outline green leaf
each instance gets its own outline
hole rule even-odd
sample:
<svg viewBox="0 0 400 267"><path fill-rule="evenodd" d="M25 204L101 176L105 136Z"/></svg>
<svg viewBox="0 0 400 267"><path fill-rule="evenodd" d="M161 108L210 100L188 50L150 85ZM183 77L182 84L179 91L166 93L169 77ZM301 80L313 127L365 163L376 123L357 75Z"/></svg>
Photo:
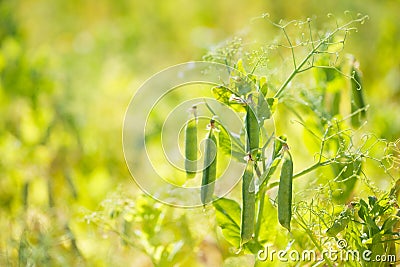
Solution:
<svg viewBox="0 0 400 267"><path fill-rule="evenodd" d="M221 125L219 125L220 132L218 133L219 135L219 149L226 155L234 157L237 161L241 162L245 162L244 158L246 154L244 146L241 141L239 137L229 131L224 127Z"/></svg>
<svg viewBox="0 0 400 267"><path fill-rule="evenodd" d="M383 224L381 229L385 231L383 232L386 234L392 234L393 232L393 226L395 226L399 221L399 219L400 218L392 216L394 217L389 217L388 220L387 218Z"/></svg>
<svg viewBox="0 0 400 267"><path fill-rule="evenodd" d="M350 212L346 207L345 211L344 209L335 220L333 224L326 232L327 235L331 237L335 237L338 233L344 230L350 221L350 216L349 218Z"/></svg>
<svg viewBox="0 0 400 267"><path fill-rule="evenodd" d="M368 199L370 207L373 208L375 205L377 201L377 198L374 196L368 196Z"/></svg>
<svg viewBox="0 0 400 267"><path fill-rule="evenodd" d="M376 255L387 255L386 253L384 244L382 242L382 233L380 233L372 237L370 249L372 252L372 253L371 257L375 259ZM389 265L384 265L378 264L374 266L391 266Z"/></svg>
<svg viewBox="0 0 400 267"><path fill-rule="evenodd" d="M359 203L360 203L360 208L358 212L359 217L365 222L368 230L368 235L369 237L373 237L374 235L380 231L380 230L376 223L371 217L368 211L368 205L362 198Z"/></svg>
<svg viewBox="0 0 400 267"><path fill-rule="evenodd" d="M243 60L241 59L240 58L236 64L236 69L242 73L244 75L246 75L246 70L244 68L243 64Z"/></svg>
<svg viewBox="0 0 400 267"><path fill-rule="evenodd" d="M278 102L278 98L267 98L266 100L269 106L269 108L272 116L274 114L277 108Z"/></svg>
<svg viewBox="0 0 400 267"><path fill-rule="evenodd" d="M237 89L238 94L242 96L243 95L245 95L252 91L252 89L255 85L253 84L251 80L250 80L246 77L236 77L233 79L230 80L233 82L233 88Z"/></svg>
<svg viewBox="0 0 400 267"><path fill-rule="evenodd" d="M212 93L216 100L228 105L230 104L230 99L232 94L234 94L231 90L223 86L216 86L211 89L212 91Z"/></svg>
<svg viewBox="0 0 400 267"><path fill-rule="evenodd" d="M255 89L255 84L252 79L255 78L251 75L246 75L246 71L244 69L243 64L241 60L239 60L236 67L237 69L232 72L229 81L229 87L233 89L237 94L239 96L244 96L248 93L252 91L252 89Z"/></svg>
<svg viewBox="0 0 400 267"><path fill-rule="evenodd" d="M258 242L254 240L251 240L244 245L244 250L246 254L251 254L255 255L261 250L265 248Z"/></svg>
<svg viewBox="0 0 400 267"><path fill-rule="evenodd" d="M232 96L234 96L240 99L235 92L228 88L224 86L216 86L211 89L213 95L216 100L230 107L237 112L244 112L244 106L242 102L240 101L232 101Z"/></svg>
<svg viewBox="0 0 400 267"><path fill-rule="evenodd" d="M259 84L260 92L263 94L264 98L266 97L268 92L267 79L265 76L261 76L259 80Z"/></svg>
<svg viewBox="0 0 400 267"><path fill-rule="evenodd" d="M250 74L250 73L246 75L247 79L248 79L254 83L255 84L257 84L257 76L253 74Z"/></svg>
<svg viewBox="0 0 400 267"><path fill-rule="evenodd" d="M213 203L216 210L216 219L219 226L222 230L222 232L226 240L234 247L239 248L240 246L240 230L241 214L241 210L240 206L236 201L229 199L225 198L221 198Z"/></svg>
<svg viewBox="0 0 400 267"><path fill-rule="evenodd" d="M276 238L277 225L278 221L277 214L275 209L271 203L268 196L267 195L264 199L263 215L262 218L258 218L258 220L261 220L260 225L260 226L257 238L259 242L263 245L268 242L274 242Z"/></svg>
<svg viewBox="0 0 400 267"><path fill-rule="evenodd" d="M272 114L270 107L264 97L263 94L258 94L257 105L257 116L259 120L260 124L262 124L264 120L269 119L271 118Z"/></svg>

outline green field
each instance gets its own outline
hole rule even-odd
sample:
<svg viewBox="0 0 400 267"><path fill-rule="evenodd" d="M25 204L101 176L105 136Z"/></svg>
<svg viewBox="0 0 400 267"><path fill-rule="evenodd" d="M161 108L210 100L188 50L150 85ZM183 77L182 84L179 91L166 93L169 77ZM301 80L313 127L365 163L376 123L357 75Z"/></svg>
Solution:
<svg viewBox="0 0 400 267"><path fill-rule="evenodd" d="M396 266L400 261L400 213L399 208L400 176L400 0L308 1L210 1L156 0L150 1L0 0L0 228L0 266ZM219 177L227 166L227 153L247 172L239 173L240 183L221 200L192 208L181 208L163 204L143 192L132 177L129 168L150 180L143 166L126 164L122 139L125 115L133 95L148 78L168 67L185 62L203 60L232 68L227 89L203 85L188 86L190 93L177 93L156 106L149 116L148 153L154 156L153 168L175 186L194 186ZM203 92L232 108L246 132L237 130L237 140L224 128L223 117L216 121L216 130L210 129L209 119L199 119L196 129L200 152L189 157L218 155L216 173L199 173L192 179L170 167L161 156L161 129L168 113L187 99L197 97ZM332 250L370 251L374 262L328 257L323 251ZM261 260L259 252L267 247L277 251L286 249L285 259ZM185 128L180 124L181 132L166 142L181 142L173 153L185 150ZM269 177L250 192L243 186L252 183L251 177ZM305 251L315 251L316 260L302 260L295 257ZM250 105L253 100L260 129L252 125ZM139 162L145 160L145 150L132 148ZM206 105L198 108L198 116L212 116ZM207 135L210 140L218 139L216 150L203 140ZM160 186L158 194L169 197L170 189ZM251 80L251 85L242 85L237 77ZM268 176L268 171L276 158L277 168ZM262 146L269 136L272 141L265 151Z"/></svg>

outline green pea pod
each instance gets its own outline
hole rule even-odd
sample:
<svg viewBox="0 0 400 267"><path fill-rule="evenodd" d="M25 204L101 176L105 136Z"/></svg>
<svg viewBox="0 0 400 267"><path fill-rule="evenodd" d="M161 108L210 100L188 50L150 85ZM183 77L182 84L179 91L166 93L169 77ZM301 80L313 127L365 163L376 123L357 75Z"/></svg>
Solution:
<svg viewBox="0 0 400 267"><path fill-rule="evenodd" d="M186 125L185 132L185 169L187 174L187 178L191 178L195 177L197 168L197 122L196 118L194 118L189 121ZM197 109L195 108L197 107L193 106L193 110Z"/></svg>
<svg viewBox="0 0 400 267"><path fill-rule="evenodd" d="M326 232L327 236L334 237L340 232L344 230L350 221L350 211L347 209L346 209L340 213L337 219L336 218L333 224Z"/></svg>
<svg viewBox="0 0 400 267"><path fill-rule="evenodd" d="M249 160L246 167L245 171L243 175L242 188L242 197L243 205L241 217L241 245L249 241L253 238L255 223L255 193L249 190L253 181L253 161Z"/></svg>
<svg viewBox="0 0 400 267"><path fill-rule="evenodd" d="M283 154L283 161L282 165L279 185L278 194L278 219L280 224L284 227L290 231L290 225L292 214L292 190L293 168L293 162L290 153L286 148Z"/></svg>
<svg viewBox="0 0 400 267"><path fill-rule="evenodd" d="M247 134L247 151L251 156L253 160L256 160L258 152L259 144L259 130L260 132L257 116L256 118L255 110L250 107L250 105L246 105L246 114L245 123ZM252 102L252 96L250 95L248 99L249 104L253 103Z"/></svg>
<svg viewBox="0 0 400 267"><path fill-rule="evenodd" d="M352 77L351 82L351 111L352 113L356 112L359 110L361 111L353 116L352 115L351 122L354 127L360 126L361 122L366 116L366 109L365 111L366 104L364 99L362 81L362 74L357 65L359 64L357 62L354 58L353 61L351 68Z"/></svg>
<svg viewBox="0 0 400 267"><path fill-rule="evenodd" d="M334 116L340 113L340 105L341 97L341 93L340 91L333 94L333 98L331 106L331 115Z"/></svg>
<svg viewBox="0 0 400 267"><path fill-rule="evenodd" d="M210 130L208 135L205 141L204 166L208 166L203 169L202 179L201 196L201 200L204 205L211 202L213 196L214 190L214 182L216 178L217 156L217 141L215 136L213 132L214 124L214 120L211 120L210 125Z"/></svg>

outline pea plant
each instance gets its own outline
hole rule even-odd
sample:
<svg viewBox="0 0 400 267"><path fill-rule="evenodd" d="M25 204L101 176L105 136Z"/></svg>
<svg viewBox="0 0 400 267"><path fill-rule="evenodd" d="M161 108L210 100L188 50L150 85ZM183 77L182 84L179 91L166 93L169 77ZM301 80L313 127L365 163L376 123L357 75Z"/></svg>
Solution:
<svg viewBox="0 0 400 267"><path fill-rule="evenodd" d="M343 22L331 16L327 25L315 24L313 19L273 22L267 14L254 20L254 27L260 27L254 39L250 34L235 38L212 49L204 56L204 60L226 65L229 78L228 82L211 88L212 96L218 101L237 113L243 126L241 132L232 132L220 119L206 99L202 102L213 116L208 122L204 143L204 167L201 174L201 186L200 197L204 213L212 212L222 235L236 255L254 255L254 265L263 264L256 256L272 243L277 248L315 249L320 257L314 261L330 266L343 263L344 259L332 259L323 251L338 248L345 250L372 251L369 259L360 259L350 264L357 266L371 266L371 258L380 255L396 255L399 238L399 208L397 203L399 193L398 170L400 163L400 152L399 141L393 142L381 139L370 133L366 133L368 107L360 64L353 55L343 53L348 37L369 17L361 15ZM154 230L145 223L139 227L140 231L128 230L135 227L131 214L144 221L151 212L161 225L154 226L161 233L163 224L162 219L166 214L161 206L150 208L144 214L133 212L135 204L127 200L123 218L114 211L119 209L118 205L102 209L109 215L94 213L88 219L97 224L109 221L107 228L120 235L123 241L153 256L153 264L163 266L170 259L175 262L185 255L178 250L196 242L183 236L190 236L188 224L183 225L182 242L174 239L173 245L152 243L150 236ZM198 168L200 136L204 131L204 124L200 122L201 110L194 104L190 111L190 117L184 128L184 167L188 181L195 179ZM240 181L240 194L232 193L222 198L216 198L214 184L219 178L220 153L228 156L244 165ZM390 192L378 188L369 174L379 175L369 170L372 165L383 171L384 178L394 185ZM275 29L277 38L264 40L260 33L265 26ZM373 262L377 266L388 266L397 260L394 256L385 262ZM133 242L130 237L135 235L141 242ZM143 234L149 234L147 241Z"/></svg>
<svg viewBox="0 0 400 267"><path fill-rule="evenodd" d="M209 166L203 172L203 186L215 180L216 158L210 165L208 158L218 150L233 155L242 155L246 165L241 181L241 203L229 198L222 198L213 203L218 223L226 240L240 253L256 254L270 240L266 213L274 212L270 205L277 206L278 223L290 232L293 224L304 229L321 253L327 240L347 228L350 221L354 224L350 234L356 248L362 251L368 247L374 255L385 255L396 250L394 243L398 238L398 228L392 228L399 222L397 200L387 194L377 201L375 197L369 197L370 205L354 196L356 183L363 178L366 185L372 188L362 168L368 162L376 162L394 182L394 177L390 172L398 163L398 155L387 152L393 144L367 134L360 137L356 136L366 125L367 105L364 94L362 75L359 64L353 55L341 55L348 36L354 31L357 24L363 24L367 17L360 17L353 19L325 32L314 31L312 20L273 23L267 16L261 17L280 31L285 42L255 48L238 38L212 51L205 56L206 60L222 63L234 68L230 73L230 82L212 89L215 98L242 114L245 133L228 133L225 127L211 120L209 126L208 142L213 142L216 146L205 145L205 166ZM327 189L328 203L353 206L342 211L337 219L327 218L327 204L323 202L325 216L319 215L314 207L306 208L313 217L317 216L319 228L319 241L302 214L302 203L293 203L293 180L319 171L321 175L319 187ZM306 146L318 144L314 156L316 163L296 173L293 172L296 161L291 152L291 131L274 138L264 122L273 119L278 107L295 115L296 121L314 140L306 139ZM282 57L289 55L292 66L283 82L272 76L270 64L274 63L276 54ZM371 151L383 145L384 156L374 157ZM202 201L212 196L212 188L202 193ZM223 145L228 136L234 140L232 146ZM324 255L323 259L329 267L335 264ZM187 156L195 148L186 145ZM279 180L273 181L274 173L279 173ZM365 246L371 240L379 244ZM269 145L273 148L271 154L266 150ZM330 165L331 171L329 175L326 167ZM218 143L213 132L219 135ZM289 62L284 58L284 65ZM352 199L357 199L349 204Z"/></svg>
<svg viewBox="0 0 400 267"><path fill-rule="evenodd" d="M86 223L94 225L101 230L103 234L107 236L115 235L119 238L113 241L120 243L123 247L127 247L131 248L135 251L148 255L153 265L158 266L169 266L177 264L183 264L189 260L188 264L190 265L190 257L193 253L192 248L196 246L196 239L190 231L189 226L189 221L186 214L177 212L171 208L167 208L149 197L142 195L134 199L125 192L120 188L101 203L101 209L86 215L84 219Z"/></svg>

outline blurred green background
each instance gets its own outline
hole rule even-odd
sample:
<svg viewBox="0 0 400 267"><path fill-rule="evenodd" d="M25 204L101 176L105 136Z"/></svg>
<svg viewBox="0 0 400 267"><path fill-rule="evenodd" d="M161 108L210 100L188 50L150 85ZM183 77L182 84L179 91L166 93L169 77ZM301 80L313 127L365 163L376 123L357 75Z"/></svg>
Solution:
<svg viewBox="0 0 400 267"><path fill-rule="evenodd" d="M0 266L30 265L34 262L38 266L110 266L152 266L144 253L136 251L139 257L119 242L87 225L83 219L86 211L97 209L102 201L121 184L133 197L140 193L130 176L124 161L121 140L124 113L135 90L150 76L166 67L183 62L200 59L212 47L248 26L252 18L268 12L273 20L303 19L314 16L325 17L329 12L338 17L345 17L344 11L349 10L353 16L360 13L369 15L369 21L350 36L346 51L355 55L360 62L364 74L367 99L370 104L369 119L374 122L374 133L379 137L394 141L400 137L400 39L400 0L379 1L372 0L336 1L235 1L229 0L212 1L156 0L152 1L34 0L17 1L0 0L0 226L3 230L0 236ZM216 244L207 240L208 233L203 228L198 235L201 240L196 242L191 264L202 266L218 265L223 259Z"/></svg>

